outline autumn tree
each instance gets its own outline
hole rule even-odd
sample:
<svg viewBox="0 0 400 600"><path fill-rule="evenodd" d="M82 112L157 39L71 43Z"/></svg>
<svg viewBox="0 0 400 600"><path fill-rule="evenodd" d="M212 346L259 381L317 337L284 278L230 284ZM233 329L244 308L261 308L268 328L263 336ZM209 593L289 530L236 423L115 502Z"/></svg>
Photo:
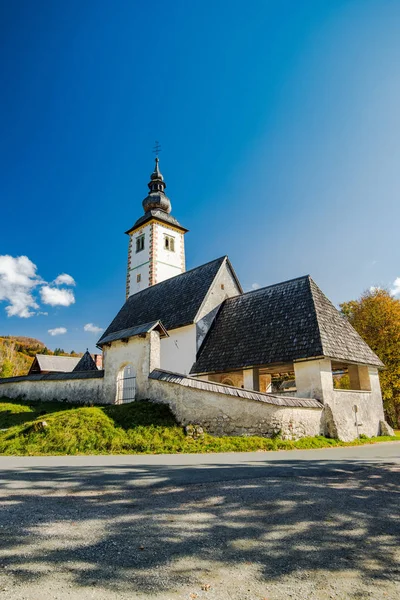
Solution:
<svg viewBox="0 0 400 600"><path fill-rule="evenodd" d="M341 310L356 330L383 362L386 368L380 372L380 378L386 416L389 422L397 428L400 424L400 301L392 296L388 290L378 289L374 289L364 292L360 299L347 302L340 305Z"/></svg>

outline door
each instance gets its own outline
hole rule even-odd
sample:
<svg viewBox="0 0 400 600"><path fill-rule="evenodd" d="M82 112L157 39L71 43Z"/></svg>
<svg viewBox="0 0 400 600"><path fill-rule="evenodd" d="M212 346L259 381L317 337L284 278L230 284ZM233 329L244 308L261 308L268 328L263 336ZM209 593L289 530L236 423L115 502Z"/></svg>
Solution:
<svg viewBox="0 0 400 600"><path fill-rule="evenodd" d="M134 369L132 365L128 364L118 373L117 382L117 393L116 404L119 404L131 402L135 400L136 384L136 378Z"/></svg>

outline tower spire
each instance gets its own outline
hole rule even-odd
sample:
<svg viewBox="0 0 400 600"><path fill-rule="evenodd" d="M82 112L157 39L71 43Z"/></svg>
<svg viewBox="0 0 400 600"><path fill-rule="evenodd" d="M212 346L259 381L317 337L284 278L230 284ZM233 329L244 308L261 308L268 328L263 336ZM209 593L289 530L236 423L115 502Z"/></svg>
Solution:
<svg viewBox="0 0 400 600"><path fill-rule="evenodd" d="M165 195L164 191L166 187L166 184L162 175L159 169L159 159L156 155L154 171L151 173L150 180L148 187L150 191L149 195L144 199L142 203L145 213L151 210L161 210L168 213L171 213L171 204L169 198Z"/></svg>

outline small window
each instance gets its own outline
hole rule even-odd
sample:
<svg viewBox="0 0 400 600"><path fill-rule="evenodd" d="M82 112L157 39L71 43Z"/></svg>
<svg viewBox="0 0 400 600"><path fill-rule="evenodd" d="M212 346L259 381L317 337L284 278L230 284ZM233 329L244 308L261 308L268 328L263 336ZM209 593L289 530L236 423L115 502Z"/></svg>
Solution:
<svg viewBox="0 0 400 600"><path fill-rule="evenodd" d="M175 239L173 236L165 235L164 242L164 248L172 252L175 252Z"/></svg>
<svg viewBox="0 0 400 600"><path fill-rule="evenodd" d="M144 240L145 236L144 235L140 235L140 236L136 238L136 253L140 252L140 251L144 250Z"/></svg>
<svg viewBox="0 0 400 600"><path fill-rule="evenodd" d="M137 274L137 279L136 277L137 280L137 282L138 284L141 280L141 274Z"/></svg>
<svg viewBox="0 0 400 600"><path fill-rule="evenodd" d="M221 284L221 290L224 290L225 288L224 284Z"/></svg>

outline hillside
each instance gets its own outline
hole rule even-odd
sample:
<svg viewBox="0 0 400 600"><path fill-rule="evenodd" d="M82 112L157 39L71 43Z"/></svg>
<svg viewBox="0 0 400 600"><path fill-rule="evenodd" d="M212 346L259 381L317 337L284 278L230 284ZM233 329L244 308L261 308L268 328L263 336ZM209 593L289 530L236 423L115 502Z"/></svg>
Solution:
<svg viewBox="0 0 400 600"><path fill-rule="evenodd" d="M0 378L9 377L27 374L36 354L40 354L74 356L78 356L73 351L70 355L59 348L52 351L47 348L44 343L37 339L23 336L0 336Z"/></svg>
<svg viewBox="0 0 400 600"><path fill-rule="evenodd" d="M259 451L316 448L354 445L394 440L399 441L399 437L365 438L348 443L322 437L304 438L297 441L281 440L278 435L274 438L248 437L215 437L199 431L197 439L185 434L184 429L177 424L168 406L141 401L120 405L83 407L61 402L28 402L0 399L0 454L15 455L136 454L189 453L246 451Z"/></svg>

